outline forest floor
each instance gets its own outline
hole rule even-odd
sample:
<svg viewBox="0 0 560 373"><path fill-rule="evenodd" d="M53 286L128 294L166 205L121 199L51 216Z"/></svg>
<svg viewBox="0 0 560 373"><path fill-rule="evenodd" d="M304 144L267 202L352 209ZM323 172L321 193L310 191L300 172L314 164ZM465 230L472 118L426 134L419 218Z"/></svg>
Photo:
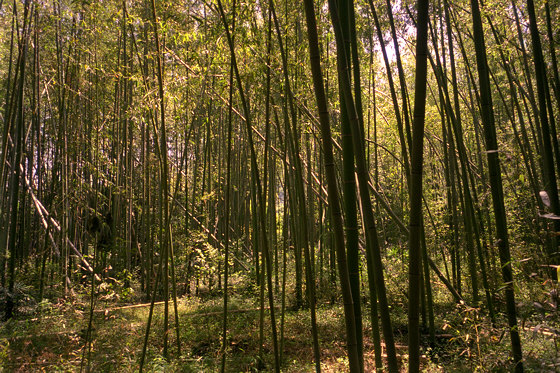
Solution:
<svg viewBox="0 0 560 373"><path fill-rule="evenodd" d="M17 372L87 371L88 364L91 372L127 372L138 371L150 306L141 301L140 295L119 297L116 291L109 291L98 298L93 315L93 328L91 350L83 357L90 312L87 290L77 294L73 298L52 303L45 301L27 309L21 307L19 316L7 322L0 323L0 371ZM447 297L435 291L436 339L431 344L429 334L424 329L422 365L425 372L500 372L510 370L509 338L505 328L505 320L501 314L496 323L502 327L493 327L479 309L456 305ZM155 303L154 312L144 366L144 372L212 372L219 371L221 361L222 299L219 295L202 297L186 296L178 298L181 350L178 355L174 324L173 303L169 302L169 317L171 328L169 332L168 359L163 357L163 303ZM546 309L546 302L541 303L528 301L519 303L520 309L521 331L526 371L541 372L560 372L560 335L558 310ZM255 295L236 293L229 300L227 372L251 372L257 370L260 346L259 339L259 301ZM287 307L284 315L282 372L314 372L309 310L296 311ZM347 372L343 310L340 301L333 305L327 301L318 306L317 315L323 372ZM391 299L392 320L400 362L404 370L407 364L406 343L406 310L402 296ZM363 310L364 318L365 370L372 373L375 369L368 308ZM263 353L265 372L273 367L273 349L270 336L269 310L265 310ZM276 313L279 338L281 334L281 313L279 307Z"/></svg>

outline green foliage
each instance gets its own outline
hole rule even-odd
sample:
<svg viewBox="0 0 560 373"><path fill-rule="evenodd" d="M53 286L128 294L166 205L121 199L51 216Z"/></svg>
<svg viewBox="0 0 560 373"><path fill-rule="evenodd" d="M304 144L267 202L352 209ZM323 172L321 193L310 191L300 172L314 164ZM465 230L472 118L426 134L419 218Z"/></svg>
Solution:
<svg viewBox="0 0 560 373"><path fill-rule="evenodd" d="M55 312L55 308L53 304L47 299L42 299L37 305L37 313L44 316L47 315L47 316Z"/></svg>
<svg viewBox="0 0 560 373"><path fill-rule="evenodd" d="M169 370L169 364L163 356L159 355L157 355L148 363L147 368L147 372L156 373L161 373L165 372Z"/></svg>
<svg viewBox="0 0 560 373"><path fill-rule="evenodd" d="M4 316L6 301L8 296L10 296L14 304L14 313L17 314L23 315L32 313L36 305L34 295L34 290L31 286L21 282L15 282L13 292L9 292L7 288L0 287L0 317Z"/></svg>
<svg viewBox="0 0 560 373"><path fill-rule="evenodd" d="M135 278L132 273L125 269L122 271L117 273L115 277L110 277L104 278L102 282L97 285L96 294L99 298L101 300L108 302L128 302L135 299L135 291L133 288L134 281Z"/></svg>
<svg viewBox="0 0 560 373"><path fill-rule="evenodd" d="M9 368L4 364L8 362L9 355L10 345L8 341L4 339L0 339L0 369L5 369Z"/></svg>

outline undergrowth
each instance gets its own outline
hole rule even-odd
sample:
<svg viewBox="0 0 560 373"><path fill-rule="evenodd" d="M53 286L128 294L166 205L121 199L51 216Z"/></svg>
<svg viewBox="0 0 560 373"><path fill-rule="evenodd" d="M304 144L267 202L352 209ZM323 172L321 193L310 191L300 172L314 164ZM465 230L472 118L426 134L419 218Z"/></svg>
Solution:
<svg viewBox="0 0 560 373"><path fill-rule="evenodd" d="M90 287L75 286L73 296L38 302L32 300L34 294L25 294L25 285L18 288L21 294L17 317L0 324L0 371L13 372L70 371L113 372L133 372L138 371L150 305L136 283L125 286L126 279L117 278L98 286L91 338L91 352L84 354L89 316ZM422 369L427 372L506 372L511 370L510 344L503 299L495 293L496 318L493 324L485 309L453 302L446 289L437 281L433 281L434 312L437 316L435 322L435 337L430 337L426 322L422 326ZM178 300L181 350L178 352L172 302L169 307L170 330L168 337L168 357L163 356L163 303L156 302L143 370L150 372L214 372L220 369L223 302L219 290L199 297L185 295ZM560 372L560 327L556 294L557 284L528 276L524 292L518 291L519 326L522 340L525 370L531 372ZM263 345L259 341L259 315L258 288L251 291L238 284L236 289L245 289L230 296L228 321L227 372L251 372L262 366L266 372L273 368L273 346L271 341L269 311L265 309ZM282 354L282 372L314 372L310 318L308 310L294 310L288 296L282 331L281 298L279 294L275 300L278 332ZM321 351L321 363L323 372L342 372L348 369L345 346L344 312L341 301L328 292L319 293L317 318ZM403 289L390 287L391 316L401 370L407 369L407 304ZM365 369L368 373L375 370L368 296L363 292L364 347Z"/></svg>

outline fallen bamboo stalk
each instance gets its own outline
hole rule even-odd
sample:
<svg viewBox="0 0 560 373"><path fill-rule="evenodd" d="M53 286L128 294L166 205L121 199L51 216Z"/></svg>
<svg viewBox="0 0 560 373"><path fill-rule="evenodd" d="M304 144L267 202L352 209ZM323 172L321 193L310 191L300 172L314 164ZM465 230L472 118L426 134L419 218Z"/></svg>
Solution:
<svg viewBox="0 0 560 373"><path fill-rule="evenodd" d="M93 312L97 313L107 313L117 311L137 308L141 308L150 306L150 303L144 303L142 304L137 304L111 308L105 309L98 309ZM215 311L217 312L197 313L192 313L183 315L183 317L198 317L215 316L223 314L223 311ZM228 313L240 313L253 312L260 311L260 308L253 308L249 309L232 309L228 310ZM164 300L159 302L155 302L153 306L164 304ZM265 307L265 310L269 310L269 307ZM274 308L279 309L279 306Z"/></svg>

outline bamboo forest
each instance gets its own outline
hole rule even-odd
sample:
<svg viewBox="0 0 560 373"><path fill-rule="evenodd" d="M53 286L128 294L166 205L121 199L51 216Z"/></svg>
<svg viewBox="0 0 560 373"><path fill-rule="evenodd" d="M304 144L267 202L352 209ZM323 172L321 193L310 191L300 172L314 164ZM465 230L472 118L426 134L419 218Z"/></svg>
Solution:
<svg viewBox="0 0 560 373"><path fill-rule="evenodd" d="M560 0L0 0L0 372L560 372L560 69Z"/></svg>

